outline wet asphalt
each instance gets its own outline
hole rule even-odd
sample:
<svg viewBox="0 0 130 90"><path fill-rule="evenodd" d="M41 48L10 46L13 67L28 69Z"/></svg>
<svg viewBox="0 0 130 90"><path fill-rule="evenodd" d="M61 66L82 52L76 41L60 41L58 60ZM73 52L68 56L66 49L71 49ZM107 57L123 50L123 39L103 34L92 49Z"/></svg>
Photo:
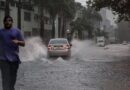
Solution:
<svg viewBox="0 0 130 90"><path fill-rule="evenodd" d="M22 63L19 70L16 87L16 90L130 90L130 57L124 57L120 58L114 58L119 60L107 62L86 61L81 59L67 60L65 60L61 58L56 59L47 61L41 60L26 62Z"/></svg>
<svg viewBox="0 0 130 90"><path fill-rule="evenodd" d="M105 51L110 53L105 55L106 54L101 53L101 56L96 54L100 51L94 52L96 51L90 52L90 56L89 57L89 53L82 57L78 56L79 54L83 55L80 53L74 55L70 58L54 57L49 59L43 56L44 57L41 56L31 61L25 61L20 64L20 68L19 68L16 86L16 90L130 90L130 57L128 53L130 53L128 49L124 49L126 50L120 51L125 54L120 54L118 55L115 51L111 54L109 51ZM0 90L2 90L1 81L1 77L0 80ZM104 52L104 49L103 50L100 52ZM109 50L112 52L114 51ZM126 51L126 53L124 52L123 51Z"/></svg>

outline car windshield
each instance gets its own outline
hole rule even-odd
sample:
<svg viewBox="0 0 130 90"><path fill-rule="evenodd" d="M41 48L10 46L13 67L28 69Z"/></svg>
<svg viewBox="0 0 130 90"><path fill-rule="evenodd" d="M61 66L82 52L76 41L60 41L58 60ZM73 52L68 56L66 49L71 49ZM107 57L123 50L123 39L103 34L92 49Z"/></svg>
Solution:
<svg viewBox="0 0 130 90"><path fill-rule="evenodd" d="M103 40L99 40L98 42L105 42Z"/></svg>
<svg viewBox="0 0 130 90"><path fill-rule="evenodd" d="M50 44L67 44L67 40L52 40L51 39Z"/></svg>

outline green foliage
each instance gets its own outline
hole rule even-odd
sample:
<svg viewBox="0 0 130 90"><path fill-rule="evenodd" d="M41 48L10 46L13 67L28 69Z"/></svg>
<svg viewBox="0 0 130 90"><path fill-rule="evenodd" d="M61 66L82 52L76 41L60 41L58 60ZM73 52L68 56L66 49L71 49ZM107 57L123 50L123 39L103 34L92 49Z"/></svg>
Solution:
<svg viewBox="0 0 130 90"><path fill-rule="evenodd" d="M73 18L75 14L76 9L75 8L75 1L73 0L32 0L34 1L34 5L37 5L38 6L41 13L39 14L42 14L43 10L45 10L46 9L50 14L52 21L52 29L54 35L55 24L54 21L55 21L56 15L58 15L63 18L66 19L73 19ZM43 16L45 15L40 15ZM54 36L53 34L52 36Z"/></svg>
<svg viewBox="0 0 130 90"><path fill-rule="evenodd" d="M80 32L85 30L86 31L88 32L89 36L87 37L92 38L94 27L95 22L99 22L103 20L102 19L99 13L98 13L92 9L89 8L87 9L83 7L80 11L82 12L80 13L82 13L80 17L79 16L76 20L71 23L73 33L75 31L76 31Z"/></svg>
<svg viewBox="0 0 130 90"><path fill-rule="evenodd" d="M125 21L129 21L130 19L130 0L90 0L88 1L87 2L88 6L90 6L96 9L96 10L100 10L102 8L107 7L113 11L113 13L118 15L119 16L118 21L125 20Z"/></svg>
<svg viewBox="0 0 130 90"><path fill-rule="evenodd" d="M95 36L105 36L103 37L108 38L108 33L107 32L103 30L97 29L95 32Z"/></svg>
<svg viewBox="0 0 130 90"><path fill-rule="evenodd" d="M63 1L59 0L48 0L48 4L46 9L48 10L50 14L53 21L51 22L53 22L52 27L53 31L52 29L53 32L55 27L54 25L54 21L57 14L58 16L59 14L60 18L62 18L62 22L65 23L65 20L70 20L74 18L75 12L76 11L75 6L75 1L73 0L61 0ZM60 29L62 30L65 28ZM64 27L63 25L62 27Z"/></svg>
<svg viewBox="0 0 130 90"><path fill-rule="evenodd" d="M59 14L63 13L61 14L68 18L73 18L75 13L75 1L73 0L32 0L34 1L34 5L36 5L42 7L43 7L43 8L48 10L52 16L53 17L57 16L55 15L59 13L61 13Z"/></svg>

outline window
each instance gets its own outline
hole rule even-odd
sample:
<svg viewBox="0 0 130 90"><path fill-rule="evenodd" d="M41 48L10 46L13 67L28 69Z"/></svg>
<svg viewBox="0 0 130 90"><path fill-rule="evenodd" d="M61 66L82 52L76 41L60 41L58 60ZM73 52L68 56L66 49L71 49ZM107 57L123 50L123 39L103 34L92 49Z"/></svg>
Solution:
<svg viewBox="0 0 130 90"><path fill-rule="evenodd" d="M19 4L20 3L16 2L16 7L19 7Z"/></svg>
<svg viewBox="0 0 130 90"><path fill-rule="evenodd" d="M38 14L35 14L34 16L34 20L37 21L39 20Z"/></svg>
<svg viewBox="0 0 130 90"><path fill-rule="evenodd" d="M22 2L27 2L29 0L22 0Z"/></svg>
<svg viewBox="0 0 130 90"><path fill-rule="evenodd" d="M15 2L11 1L13 2L10 2L11 6L15 7L13 6L15 6Z"/></svg>
<svg viewBox="0 0 130 90"><path fill-rule="evenodd" d="M44 17L44 23L46 24L50 24L49 19L48 17Z"/></svg>
<svg viewBox="0 0 130 90"><path fill-rule="evenodd" d="M31 13L27 12L24 12L24 20L27 21L31 21Z"/></svg>
<svg viewBox="0 0 130 90"><path fill-rule="evenodd" d="M48 20L45 16L44 18L44 23L47 24L48 24Z"/></svg>
<svg viewBox="0 0 130 90"><path fill-rule="evenodd" d="M48 14L48 10L45 9L44 11L47 15Z"/></svg>
<svg viewBox="0 0 130 90"><path fill-rule="evenodd" d="M5 7L5 2L4 1L0 1L0 5L1 7Z"/></svg>
<svg viewBox="0 0 130 90"><path fill-rule="evenodd" d="M49 24L52 24L53 20L52 22L52 19L49 19Z"/></svg>

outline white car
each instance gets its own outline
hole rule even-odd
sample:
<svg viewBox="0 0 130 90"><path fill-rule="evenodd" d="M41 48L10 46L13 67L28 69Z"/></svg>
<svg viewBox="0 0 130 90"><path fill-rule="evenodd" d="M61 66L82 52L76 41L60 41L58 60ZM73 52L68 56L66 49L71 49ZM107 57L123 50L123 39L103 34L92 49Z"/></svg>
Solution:
<svg viewBox="0 0 130 90"><path fill-rule="evenodd" d="M103 40L99 40L97 43L98 46L104 47L105 46L105 42Z"/></svg>
<svg viewBox="0 0 130 90"><path fill-rule="evenodd" d="M70 57L71 53L71 46L66 38L56 38L54 39L50 39L49 43L48 44L48 57L55 56L65 56Z"/></svg>
<svg viewBox="0 0 130 90"><path fill-rule="evenodd" d="M127 45L127 41L123 41L122 45L123 43L123 45Z"/></svg>
<svg viewBox="0 0 130 90"><path fill-rule="evenodd" d="M98 36L97 39L97 46L99 46L104 47L105 45L105 37L103 36Z"/></svg>

